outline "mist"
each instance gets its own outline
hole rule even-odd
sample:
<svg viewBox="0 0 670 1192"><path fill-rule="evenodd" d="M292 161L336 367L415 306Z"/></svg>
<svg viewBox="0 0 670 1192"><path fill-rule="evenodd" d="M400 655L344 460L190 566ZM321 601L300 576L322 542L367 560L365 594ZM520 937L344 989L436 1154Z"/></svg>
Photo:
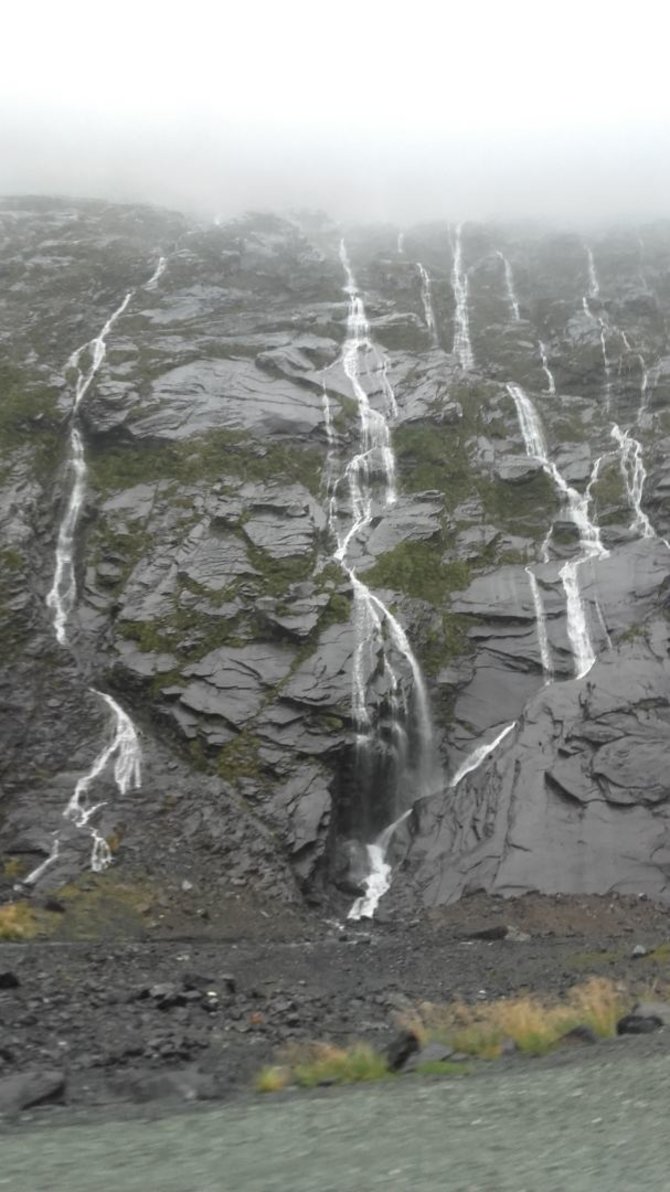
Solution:
<svg viewBox="0 0 670 1192"><path fill-rule="evenodd" d="M499 8L483 2L440 14L420 0L406 14L375 3L362 8L345 2L325 17L300 0L273 7L250 3L239 13L219 15L199 0L179 15L164 5L119 3L108 23L75 0L53 9L40 5L11 17L9 66L0 84L0 194L54 194L162 204L207 218L232 216L246 209L321 208L344 221L388 220L400 225L431 219L537 219L570 224L654 219L670 212L670 97L665 92L661 37L650 38L652 5L638 4L633 24L629 6L592 4L587 14L572 0L545 12L524 0Z"/></svg>

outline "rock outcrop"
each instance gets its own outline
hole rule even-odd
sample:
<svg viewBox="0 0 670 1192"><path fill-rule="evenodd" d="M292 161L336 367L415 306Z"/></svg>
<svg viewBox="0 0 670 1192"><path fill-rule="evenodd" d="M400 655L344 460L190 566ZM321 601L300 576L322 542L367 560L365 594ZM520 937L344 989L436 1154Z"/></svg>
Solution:
<svg viewBox="0 0 670 1192"><path fill-rule="evenodd" d="M358 888L360 771L351 701L357 650L353 583L334 557L332 493L347 514L343 478L360 436L359 413L341 355L348 311L336 229L324 216L252 216L207 228L170 213L136 207L25 199L0 204L0 523L3 537L0 609L3 756L0 849L7 873L27 874L51 855L71 793L106 741L109 719L92 689L111 693L139 728L144 758L142 787L120 795L107 771L96 786L96 832L114 843L117 862L160 870L187 853L223 883L234 881L287 900ZM668 899L669 740L667 592L670 477L670 350L667 343L669 226L607 233L592 243L599 283L595 294L584 242L579 236L466 224L462 234L474 368L464 372L452 352L455 314L449 228L405 229L402 254L394 228L350 231L347 247L365 302L379 367L363 379L373 410L393 393L397 410L390 424L399 494L393 507L372 506L366 529L349 543L348 562L402 623L426 677L443 779L427 798L404 792L408 817L391 845L397 868L391 900L433 905L473 891L627 891ZM74 351L94 338L131 290L79 412L88 468L86 496L76 535L77 602L69 620L67 649L56 643L45 599L53 578L55 545L71 480L67 468ZM547 467L527 448L508 387L522 385L539 413L551 463L588 503L604 549L576 570L596 664L577 679L563 567L580 555L577 528ZM366 688L387 768L394 764L390 709L398 696L379 658L371 663ZM43 881L57 887L89 864L89 840L69 830ZM469 757L514 721L515 726L477 769L450 785ZM428 325L419 261L430 276L434 330ZM403 700L411 700L413 676L408 667L400 675ZM629 450L611 435L613 423L635 438ZM499 252L511 262L514 303Z"/></svg>

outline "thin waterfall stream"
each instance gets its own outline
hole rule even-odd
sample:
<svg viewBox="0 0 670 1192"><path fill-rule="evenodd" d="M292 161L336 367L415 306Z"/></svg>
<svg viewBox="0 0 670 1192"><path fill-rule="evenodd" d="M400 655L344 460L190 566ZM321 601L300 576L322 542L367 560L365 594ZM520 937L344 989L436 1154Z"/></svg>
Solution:
<svg viewBox="0 0 670 1192"><path fill-rule="evenodd" d="M417 262L417 268L420 276L421 284L421 295L424 312L424 319L434 345L437 346L438 342L437 330L432 298L432 293L431 280L427 270L420 262Z"/></svg>
<svg viewBox="0 0 670 1192"><path fill-rule="evenodd" d="M520 386L510 383L506 387L514 402L527 456L537 459L551 479L567 507L567 512L579 535L580 553L577 558L565 562L559 572L566 598L568 636L572 650L576 677L580 678L587 674L596 660L585 606L581 595L579 583L579 568L589 560L606 557L608 553L602 544L599 530L589 515L592 486L598 474L600 458L595 462L589 483L583 495L569 485L549 457L539 416L530 398Z"/></svg>
<svg viewBox="0 0 670 1192"><path fill-rule="evenodd" d="M474 359L470 337L469 324L468 296L469 290L467 273L463 270L462 251L462 224L458 224L452 238L452 269L451 282L455 301L453 353L464 372L474 368Z"/></svg>
<svg viewBox="0 0 670 1192"><path fill-rule="evenodd" d="M519 304L515 289L514 282L513 273L510 261L502 252L498 250L497 255L503 265L507 295L515 323L521 321L521 317Z"/></svg>
<svg viewBox="0 0 670 1192"><path fill-rule="evenodd" d="M330 490L329 522L337 545L333 555L350 581L353 593L355 642L352 664L352 718L354 723L357 770L363 773L375 750L376 724L369 706L368 684L381 663L387 694L398 784L402 783L414 796L428 792L435 775L435 751L428 695L423 675L403 627L378 596L358 577L351 555L355 543L363 539L374 513L394 505L396 498L395 463L388 420L397 409L384 362L371 339L363 299L356 282L344 241L340 245L340 260L345 274L348 305L346 336L342 352L342 366L358 405L359 435L357 449ZM385 857L395 828L408 813L408 807L395 807L385 828L366 844L369 872L365 880L365 892L351 907L349 918L370 917L390 882L390 870ZM373 408L362 376L379 379L387 413ZM346 504L342 499L341 490L345 490Z"/></svg>
<svg viewBox="0 0 670 1192"><path fill-rule="evenodd" d="M53 582L45 602L52 614L54 634L59 645L68 647L67 626L77 601L77 584L75 562L75 536L85 497L87 472L83 434L78 424L79 409L105 359L108 337L118 319L124 314L137 290L131 289L104 324L99 334L76 349L68 359L66 369L75 374L70 433L70 447L67 468L71 484L64 515L59 526ZM122 795L141 785L141 750L136 729L130 717L109 694L90 688L91 693L103 701L112 716L110 739L96 757L88 772L79 781L62 815L77 827L87 831L92 840L91 867L96 873L111 864L112 854L106 841L90 821L96 812L104 805L104 801L91 804L88 798L89 789L113 761L113 775L117 790ZM25 885L34 885L60 854L60 835L56 832L50 856L24 879ZM166 268L167 260L161 256L155 269L144 288L154 290Z"/></svg>

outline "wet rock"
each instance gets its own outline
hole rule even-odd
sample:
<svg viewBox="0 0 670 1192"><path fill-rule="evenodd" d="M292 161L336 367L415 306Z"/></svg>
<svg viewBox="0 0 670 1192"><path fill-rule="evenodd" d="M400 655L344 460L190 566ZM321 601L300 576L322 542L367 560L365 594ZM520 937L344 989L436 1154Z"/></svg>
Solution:
<svg viewBox="0 0 670 1192"><path fill-rule="evenodd" d="M635 1034L635 1035L651 1033L662 1028L664 1024L660 1016L654 1014L650 1015L641 1015L635 1012L621 1018L617 1023L617 1035Z"/></svg>
<svg viewBox="0 0 670 1192"><path fill-rule="evenodd" d="M565 1046L575 1046L592 1045L598 1043L598 1037L592 1028L582 1024L574 1027L560 1036L557 1045L562 1047Z"/></svg>
<svg viewBox="0 0 670 1192"><path fill-rule="evenodd" d="M390 1071L399 1071L404 1068L408 1060L420 1050L420 1044L416 1033L410 1030L403 1030L391 1041L386 1050L386 1059Z"/></svg>
<svg viewBox="0 0 670 1192"><path fill-rule="evenodd" d="M215 1073L204 1072L195 1067L187 1067L180 1070L159 1073L140 1069L130 1069L115 1074L108 1085L117 1097L139 1103L144 1103L161 1100L179 1100L188 1102L214 1099L221 1095L221 1085Z"/></svg>
<svg viewBox="0 0 670 1192"><path fill-rule="evenodd" d="M66 1081L64 1073L54 1070L45 1070L26 1072L10 1076L0 1077L0 1114L13 1114L40 1105L62 1101L65 1095Z"/></svg>
<svg viewBox="0 0 670 1192"><path fill-rule="evenodd" d="M19 988L21 983L19 978L12 970L7 970L3 971L0 971L0 990L6 990Z"/></svg>
<svg viewBox="0 0 670 1192"><path fill-rule="evenodd" d="M447 1045L434 1041L428 1043L412 1054L411 1053L401 1067L402 1072L410 1072L420 1070L423 1065L435 1065L451 1061L455 1053L455 1049Z"/></svg>
<svg viewBox="0 0 670 1192"><path fill-rule="evenodd" d="M659 1000L644 1000L637 1003L633 1008L632 1015L643 1018L654 1017L660 1018L664 1026L670 1025L670 1004Z"/></svg>

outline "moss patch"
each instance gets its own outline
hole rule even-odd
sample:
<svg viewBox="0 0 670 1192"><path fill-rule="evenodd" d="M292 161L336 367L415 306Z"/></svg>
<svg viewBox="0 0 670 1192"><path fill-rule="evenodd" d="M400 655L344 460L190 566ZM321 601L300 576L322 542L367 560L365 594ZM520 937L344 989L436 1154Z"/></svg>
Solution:
<svg viewBox="0 0 670 1192"><path fill-rule="evenodd" d="M144 483L165 479L185 484L231 477L258 482L280 480L289 483L302 483L317 498L320 492L322 469L322 454L320 450L287 442L262 443L237 430L214 430L203 436L178 443L136 442L114 446L92 444L88 456L91 483L102 493L109 493Z"/></svg>
<svg viewBox="0 0 670 1192"><path fill-rule="evenodd" d="M368 586L383 588L388 587L411 596L424 599L438 608L443 605L451 592L467 587L470 581L471 571L469 564L463 561L443 563L440 557L440 548L429 542L407 542L400 544L392 550L378 557L374 566L365 573L365 581Z"/></svg>

